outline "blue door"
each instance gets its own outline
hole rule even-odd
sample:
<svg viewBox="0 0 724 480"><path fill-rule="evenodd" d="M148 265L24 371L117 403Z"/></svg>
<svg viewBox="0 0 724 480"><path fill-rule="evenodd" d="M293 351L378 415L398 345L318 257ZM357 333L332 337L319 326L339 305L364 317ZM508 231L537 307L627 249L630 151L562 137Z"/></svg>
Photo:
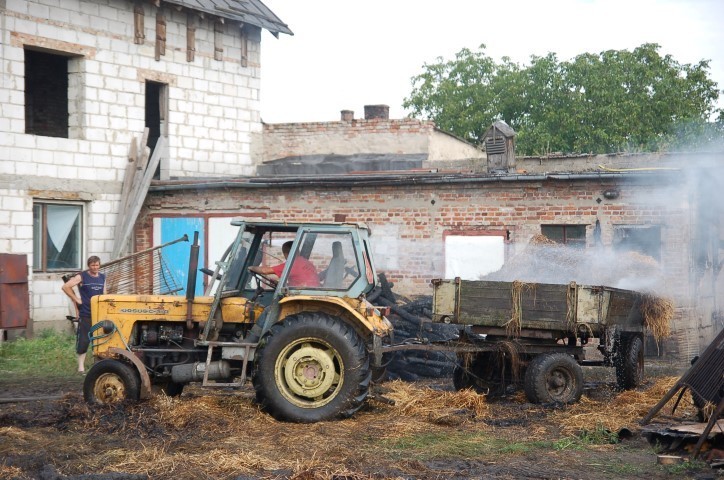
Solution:
<svg viewBox="0 0 724 480"><path fill-rule="evenodd" d="M193 241L195 231L199 231L199 266L203 266L205 257L204 234L204 219L189 217L160 218L161 244L175 240L187 234L190 242L180 242L163 249L164 256L175 278L179 280L183 288L177 295L185 295L188 281L188 273L191 245ZM195 295L202 295L204 291L202 273L198 272L195 287Z"/></svg>

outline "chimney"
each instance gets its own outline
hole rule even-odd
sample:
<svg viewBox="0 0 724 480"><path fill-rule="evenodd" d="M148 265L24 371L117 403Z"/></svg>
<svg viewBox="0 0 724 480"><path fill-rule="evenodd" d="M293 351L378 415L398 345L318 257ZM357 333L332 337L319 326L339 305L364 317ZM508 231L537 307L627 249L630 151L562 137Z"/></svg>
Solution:
<svg viewBox="0 0 724 480"><path fill-rule="evenodd" d="M354 120L354 112L351 110L341 110L341 121L346 122L350 122Z"/></svg>
<svg viewBox="0 0 724 480"><path fill-rule="evenodd" d="M379 119L382 120L389 120L389 106L385 105L364 105L365 119L368 120Z"/></svg>

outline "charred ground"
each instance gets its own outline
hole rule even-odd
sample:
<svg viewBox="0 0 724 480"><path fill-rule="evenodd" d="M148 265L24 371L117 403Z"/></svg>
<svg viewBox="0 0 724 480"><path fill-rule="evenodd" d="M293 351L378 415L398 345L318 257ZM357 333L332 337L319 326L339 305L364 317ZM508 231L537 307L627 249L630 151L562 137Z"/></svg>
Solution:
<svg viewBox="0 0 724 480"><path fill-rule="evenodd" d="M656 448L642 437L638 420L657 402L677 378L672 376L653 377L637 391L617 392L605 375L588 384L581 403L570 406L531 405L517 392L493 403L470 391L454 392L449 380L393 381L376 387L369 405L351 419L307 425L280 423L258 409L251 388L235 391L189 388L179 399L160 396L139 404L89 408L81 397L81 377L63 380L38 378L20 382L0 382L4 398L26 399L35 396L38 400L1 403L0 422L0 478L87 479L185 478L274 479L417 479L620 478L625 479L722 478L703 461L675 466L657 465ZM676 415L693 416L693 409L679 407Z"/></svg>

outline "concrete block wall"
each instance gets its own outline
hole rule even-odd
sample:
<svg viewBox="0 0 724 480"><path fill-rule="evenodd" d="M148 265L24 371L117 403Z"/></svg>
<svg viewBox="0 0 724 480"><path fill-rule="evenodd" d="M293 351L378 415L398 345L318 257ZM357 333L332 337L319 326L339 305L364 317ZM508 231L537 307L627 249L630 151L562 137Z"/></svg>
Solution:
<svg viewBox="0 0 724 480"><path fill-rule="evenodd" d="M145 126L145 90L147 80L168 85L168 155L166 167L170 176L204 176L251 175L256 171L250 156L252 137L262 132L259 111L261 29L247 26L248 66L241 66L242 41L239 23L226 21L223 27L223 60L214 60L214 28L211 18L195 16L196 32L195 61L186 62L186 36L187 12L162 3L162 11L166 18L167 37L165 54L155 61L155 29L157 8L150 2L143 2L145 42L141 45L134 44L134 2L129 0L5 0L0 3L0 200L0 224L0 246L4 252L26 254L32 266L32 201L81 202L84 206L84 258L94 253L107 262L112 249L123 181L131 139L139 139ZM68 56L69 129L67 138L25 134L25 47ZM31 276L33 322L50 324L66 314L57 272L35 272Z"/></svg>

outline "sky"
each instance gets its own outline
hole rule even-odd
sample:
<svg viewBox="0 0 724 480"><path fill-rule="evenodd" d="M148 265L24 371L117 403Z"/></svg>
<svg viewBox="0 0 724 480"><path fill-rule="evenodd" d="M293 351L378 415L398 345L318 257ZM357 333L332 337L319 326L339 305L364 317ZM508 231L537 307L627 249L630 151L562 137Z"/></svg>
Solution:
<svg viewBox="0 0 724 480"><path fill-rule="evenodd" d="M444 0L261 0L294 32L293 36L280 34L278 39L266 31L262 32L261 57L261 118L267 123L337 121L341 110L353 110L355 118L364 118L364 105L388 104L391 118L404 118L409 112L402 108L402 102L412 91L411 78L422 73L424 65L437 63L438 59L452 60L463 47L475 50L483 43L487 55L498 62L504 55L525 66L533 55L542 56L554 51L560 61L569 60L583 52L597 53L607 50L632 50L644 43L658 43L662 55L669 54L681 64L710 60L710 77L724 90L724 0ZM724 99L720 99L719 106L724 108Z"/></svg>

